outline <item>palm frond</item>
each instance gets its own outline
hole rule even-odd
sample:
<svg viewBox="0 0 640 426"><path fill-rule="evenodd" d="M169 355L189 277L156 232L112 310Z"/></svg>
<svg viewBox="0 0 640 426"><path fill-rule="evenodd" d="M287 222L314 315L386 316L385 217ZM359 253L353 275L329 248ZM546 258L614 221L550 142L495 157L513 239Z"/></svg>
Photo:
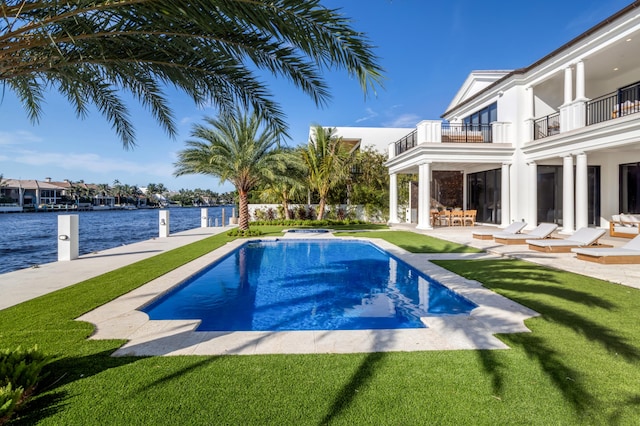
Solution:
<svg viewBox="0 0 640 426"><path fill-rule="evenodd" d="M8 0L0 3L0 80L18 96L31 119L37 122L46 90L50 86L62 93L71 102L80 118L87 113L87 102L93 103L112 124L126 147L134 143L134 131L118 91L129 92L148 109L170 135L175 135L175 124L162 85L173 85L192 98L196 104L212 104L224 114L231 114L238 104L255 111L281 135L286 135L287 127L284 112L257 74L263 71L287 79L311 97L316 104L325 105L329 98L328 86L321 76L324 70L342 69L357 77L365 94L381 84L382 71L368 39L351 27L351 22L337 10L326 9L318 0L209 0L160 2L151 0L77 0L69 3L47 0Z"/></svg>

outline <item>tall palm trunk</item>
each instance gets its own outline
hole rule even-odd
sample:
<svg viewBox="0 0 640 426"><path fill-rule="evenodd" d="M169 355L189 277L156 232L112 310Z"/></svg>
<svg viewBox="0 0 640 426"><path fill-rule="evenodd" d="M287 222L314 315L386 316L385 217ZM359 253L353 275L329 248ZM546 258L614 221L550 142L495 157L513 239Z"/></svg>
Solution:
<svg viewBox="0 0 640 426"><path fill-rule="evenodd" d="M239 230L245 230L249 229L249 220L248 197L248 191L239 191Z"/></svg>
<svg viewBox="0 0 640 426"><path fill-rule="evenodd" d="M284 196L283 199L282 206L283 204L284 214L284 218L287 220L291 219L290 214L289 208L289 204L286 196Z"/></svg>
<svg viewBox="0 0 640 426"><path fill-rule="evenodd" d="M317 220L323 220L324 212L325 212L326 200L323 196L322 198L320 198L318 209Z"/></svg>

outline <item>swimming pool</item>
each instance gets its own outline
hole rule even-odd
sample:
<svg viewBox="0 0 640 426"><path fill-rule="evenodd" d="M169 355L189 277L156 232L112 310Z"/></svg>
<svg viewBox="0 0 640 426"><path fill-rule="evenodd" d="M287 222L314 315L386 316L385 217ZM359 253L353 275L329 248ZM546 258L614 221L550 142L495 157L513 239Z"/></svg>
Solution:
<svg viewBox="0 0 640 426"><path fill-rule="evenodd" d="M425 328L420 316L468 314L476 305L369 242L342 240L280 240L276 241L249 241L142 309L153 320L188 319L201 319L198 331L274 331L297 330L347 330Z"/></svg>

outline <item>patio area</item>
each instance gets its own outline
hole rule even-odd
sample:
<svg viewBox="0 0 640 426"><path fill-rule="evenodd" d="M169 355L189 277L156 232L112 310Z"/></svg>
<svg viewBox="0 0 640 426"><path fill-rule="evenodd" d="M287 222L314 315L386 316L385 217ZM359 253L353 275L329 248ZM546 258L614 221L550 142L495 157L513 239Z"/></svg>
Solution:
<svg viewBox="0 0 640 426"><path fill-rule="evenodd" d="M415 224L393 224L390 229L399 230L406 230L431 236L481 249L495 255L519 259L553 268L560 269L640 289L640 264L603 265L577 259L575 253L544 253L528 249L528 245L501 245L492 240L481 240L472 238L472 233L481 230L500 230L497 226L477 225L472 227L452 226L436 227L432 230L417 230ZM603 244L619 247L630 241L628 238L621 238L611 237L608 232L599 241ZM551 237L558 238L568 238L557 231ZM435 260L440 255L431 255Z"/></svg>

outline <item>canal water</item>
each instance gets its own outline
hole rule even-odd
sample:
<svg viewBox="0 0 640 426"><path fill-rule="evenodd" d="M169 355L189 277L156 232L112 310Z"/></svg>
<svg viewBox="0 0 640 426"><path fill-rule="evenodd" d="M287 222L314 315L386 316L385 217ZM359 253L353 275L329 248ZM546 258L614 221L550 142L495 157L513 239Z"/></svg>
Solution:
<svg viewBox="0 0 640 426"><path fill-rule="evenodd" d="M159 209L140 209L138 210L120 210L49 213L12 213L0 214L0 274L33 266L57 261L57 231L59 215L79 214L79 251L80 255L159 237ZM201 208L170 208L170 234L201 227ZM208 216L213 227L216 219L221 226L222 212L224 208L227 225L234 206L208 207Z"/></svg>

